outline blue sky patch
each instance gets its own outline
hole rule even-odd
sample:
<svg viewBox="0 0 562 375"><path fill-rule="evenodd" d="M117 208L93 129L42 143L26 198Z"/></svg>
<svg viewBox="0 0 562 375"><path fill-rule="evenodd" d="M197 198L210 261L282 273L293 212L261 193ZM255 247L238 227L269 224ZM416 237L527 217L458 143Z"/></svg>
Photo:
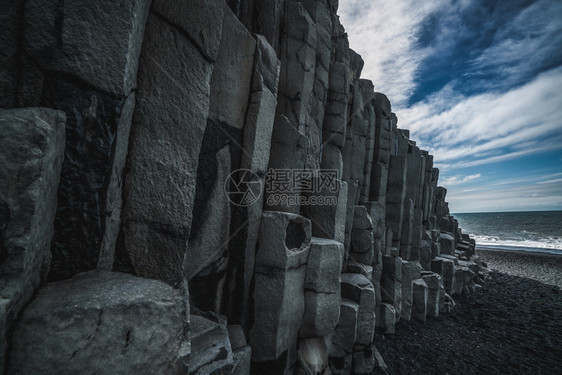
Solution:
<svg viewBox="0 0 562 375"><path fill-rule="evenodd" d="M412 138L422 147L429 150L441 172L441 184L449 189L449 202L453 212L508 211L562 209L562 1L554 0L438 0L427 2L412 0L350 0L340 3L340 16L349 36L351 46L366 60L362 78L372 79L376 90L387 94L399 119L399 127L410 129Z"/></svg>

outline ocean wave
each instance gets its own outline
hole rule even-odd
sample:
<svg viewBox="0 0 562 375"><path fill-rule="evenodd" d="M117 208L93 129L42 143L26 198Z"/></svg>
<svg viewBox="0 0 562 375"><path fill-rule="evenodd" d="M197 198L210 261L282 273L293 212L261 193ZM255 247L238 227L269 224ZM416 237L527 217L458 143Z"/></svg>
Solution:
<svg viewBox="0 0 562 375"><path fill-rule="evenodd" d="M475 239L477 246L506 247L510 247L534 249L555 250L562 251L562 239L559 237L549 237L538 240L520 239L522 240L506 239L490 236L470 235Z"/></svg>

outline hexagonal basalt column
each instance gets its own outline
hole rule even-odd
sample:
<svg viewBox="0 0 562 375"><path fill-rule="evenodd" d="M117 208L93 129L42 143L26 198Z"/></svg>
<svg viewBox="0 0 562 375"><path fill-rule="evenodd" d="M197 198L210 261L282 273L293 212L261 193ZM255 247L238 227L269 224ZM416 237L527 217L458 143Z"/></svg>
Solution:
<svg viewBox="0 0 562 375"><path fill-rule="evenodd" d="M342 284L342 297L353 301L359 304L359 308L357 320L357 335L354 343L367 346L372 344L375 327L375 293L372 283L364 276L360 274L343 273L341 276Z"/></svg>
<svg viewBox="0 0 562 375"><path fill-rule="evenodd" d="M306 265L309 253L311 240L311 225L309 220L299 215L275 211L264 211L258 241L258 248L256 256L254 291L254 323L249 333L252 352L253 368L259 372L263 369L274 367L282 370L292 365L296 359L296 345L299 330L305 309L305 291Z"/></svg>
<svg viewBox="0 0 562 375"><path fill-rule="evenodd" d="M305 311L300 330L300 337L320 337L328 334L334 330L338 321L340 313L340 287L341 279L340 275L343 259L344 248L342 243L335 241L321 238L313 237L309 254L306 274L305 287Z"/></svg>

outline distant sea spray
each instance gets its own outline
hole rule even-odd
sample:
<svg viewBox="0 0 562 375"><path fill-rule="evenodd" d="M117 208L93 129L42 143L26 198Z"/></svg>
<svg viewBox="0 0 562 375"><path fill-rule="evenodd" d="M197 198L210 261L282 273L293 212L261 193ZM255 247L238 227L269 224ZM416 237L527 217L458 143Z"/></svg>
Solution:
<svg viewBox="0 0 562 375"><path fill-rule="evenodd" d="M562 254L562 211L537 211L535 212L500 212L478 213L458 213L454 214L463 230L475 238L478 247L485 247L510 250L537 251Z"/></svg>

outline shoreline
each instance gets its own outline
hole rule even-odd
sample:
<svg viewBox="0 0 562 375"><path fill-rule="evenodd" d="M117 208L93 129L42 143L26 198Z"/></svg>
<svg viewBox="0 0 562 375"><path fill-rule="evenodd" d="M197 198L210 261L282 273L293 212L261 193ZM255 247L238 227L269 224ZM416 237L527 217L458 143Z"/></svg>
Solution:
<svg viewBox="0 0 562 375"><path fill-rule="evenodd" d="M548 285L556 286L562 289L562 256L559 254L546 253L537 251L528 251L492 249L485 249L477 247L476 254L486 263L488 268L508 275L521 277L541 282Z"/></svg>
<svg viewBox="0 0 562 375"><path fill-rule="evenodd" d="M476 253L491 270L489 277L472 293L453 296L456 304L449 313L440 314L439 318L430 318L424 323L415 320L398 322L395 335L386 335L376 330L376 341L381 343L377 347L388 365L390 374L479 374L502 375L506 373L527 374L553 374L559 372L562 347L562 256L536 251L476 247Z"/></svg>
<svg viewBox="0 0 562 375"><path fill-rule="evenodd" d="M527 247L505 246L500 245L496 246L488 245L478 245L478 242L476 245L476 251L495 252L501 252L518 254L529 255L545 256L562 257L562 249L533 248Z"/></svg>

